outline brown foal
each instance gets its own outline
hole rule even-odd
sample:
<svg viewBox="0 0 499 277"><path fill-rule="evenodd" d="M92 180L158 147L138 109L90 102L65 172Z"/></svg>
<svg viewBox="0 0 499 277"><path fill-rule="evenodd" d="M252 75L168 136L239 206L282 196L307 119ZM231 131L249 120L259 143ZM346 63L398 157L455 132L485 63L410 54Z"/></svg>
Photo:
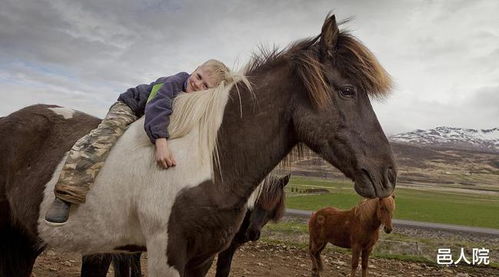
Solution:
<svg viewBox="0 0 499 277"><path fill-rule="evenodd" d="M392 217L395 206L394 195L385 198L365 199L357 206L349 210L345 211L332 207L327 207L319 210L312 215L309 224L310 241L309 242L309 253L312 260L312 277L318 277L323 269L320 253L325 247L328 242L340 247L352 249L352 266L351 277L355 276L356 270L358 266L360 254L362 257L362 277L367 276L368 258L379 236L379 228L382 223L386 234L392 232Z"/></svg>

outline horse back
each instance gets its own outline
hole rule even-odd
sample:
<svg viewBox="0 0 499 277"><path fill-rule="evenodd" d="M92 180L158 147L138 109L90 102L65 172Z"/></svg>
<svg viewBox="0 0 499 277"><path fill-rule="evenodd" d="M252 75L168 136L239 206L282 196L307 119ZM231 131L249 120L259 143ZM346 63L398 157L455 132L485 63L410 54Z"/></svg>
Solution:
<svg viewBox="0 0 499 277"><path fill-rule="evenodd" d="M351 236L352 228L355 224L355 220L352 210L345 211L332 207L326 207L315 212L312 216L309 222L309 232L312 239L326 242L330 242L335 245L346 248L351 248Z"/></svg>
<svg viewBox="0 0 499 277"><path fill-rule="evenodd" d="M39 207L42 200L45 185L50 179L57 165L76 140L87 133L98 125L99 119L82 113L52 105L34 105L22 109L0 119L0 151L2 155L0 159L0 206L2 211L0 215L0 228L4 223L19 227L32 236L37 236L37 222L39 215ZM63 117L63 109L67 112Z"/></svg>

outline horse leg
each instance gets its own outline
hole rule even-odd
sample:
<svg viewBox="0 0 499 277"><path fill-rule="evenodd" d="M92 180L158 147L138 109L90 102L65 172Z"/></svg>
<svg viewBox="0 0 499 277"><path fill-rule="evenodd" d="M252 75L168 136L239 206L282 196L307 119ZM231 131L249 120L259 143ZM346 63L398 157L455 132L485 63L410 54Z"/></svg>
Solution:
<svg viewBox="0 0 499 277"><path fill-rule="evenodd" d="M106 277L112 259L112 255L108 254L103 254L99 255L91 255L83 256L82 259L81 273L81 277Z"/></svg>
<svg viewBox="0 0 499 277"><path fill-rule="evenodd" d="M30 277L32 272L33 266L37 257L43 250L43 248L38 247L38 243L35 240L31 239L20 231L9 226L2 226L0 229L0 276L19 277Z"/></svg>
<svg viewBox="0 0 499 277"><path fill-rule="evenodd" d="M168 235L161 233L148 238L146 244L148 256L147 262L148 274L149 277L177 277L184 276L184 274L187 257L186 253L187 249L185 240L181 238L176 239L176 244L173 246L171 251L167 251Z"/></svg>
<svg viewBox="0 0 499 277"><path fill-rule="evenodd" d="M372 250L372 247L369 247L362 250L362 277L366 277L367 275L368 263L368 259L370 254Z"/></svg>
<svg viewBox="0 0 499 277"><path fill-rule="evenodd" d="M141 268L140 261L141 253L137 253L133 254L129 254L113 255L113 259L114 277L141 277Z"/></svg>
<svg viewBox="0 0 499 277"><path fill-rule="evenodd" d="M359 259L362 248L358 245L353 245L352 248L352 262L351 269L352 267L351 273L351 277L354 277L356 273L357 268L359 263Z"/></svg>
<svg viewBox="0 0 499 277"><path fill-rule="evenodd" d="M140 277L142 276L141 271L141 254L143 253L136 253L131 255L131 277Z"/></svg>
<svg viewBox="0 0 499 277"><path fill-rule="evenodd" d="M113 255L112 264L113 264L114 274L115 277L130 277L131 259L133 257L129 254L120 254L116 255Z"/></svg>
<svg viewBox="0 0 499 277"><path fill-rule="evenodd" d="M217 264L216 271L216 277L228 277L230 272L232 259L235 252L239 247L241 245L234 242L233 241L229 247L229 248L218 254Z"/></svg>
<svg viewBox="0 0 499 277"><path fill-rule="evenodd" d="M311 236L309 243L309 254L312 261L312 276L314 277L318 277L320 276L320 272L323 270L323 266L321 257L321 253L327 244L327 242L321 241L315 241Z"/></svg>

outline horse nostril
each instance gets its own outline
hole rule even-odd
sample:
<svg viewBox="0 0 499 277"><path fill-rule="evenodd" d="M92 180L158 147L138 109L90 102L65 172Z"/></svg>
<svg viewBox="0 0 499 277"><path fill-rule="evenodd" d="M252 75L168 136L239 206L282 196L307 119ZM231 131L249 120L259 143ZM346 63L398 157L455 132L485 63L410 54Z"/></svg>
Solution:
<svg viewBox="0 0 499 277"><path fill-rule="evenodd" d="M390 184L395 185L396 183L396 172L393 167L391 167L391 166L387 168L386 173L386 177L387 177Z"/></svg>

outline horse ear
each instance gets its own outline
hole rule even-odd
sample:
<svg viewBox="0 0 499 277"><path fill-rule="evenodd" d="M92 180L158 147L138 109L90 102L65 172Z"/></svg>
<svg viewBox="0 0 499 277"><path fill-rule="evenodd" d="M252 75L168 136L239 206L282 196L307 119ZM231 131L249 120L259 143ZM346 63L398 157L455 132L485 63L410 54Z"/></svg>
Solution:
<svg viewBox="0 0 499 277"><path fill-rule="evenodd" d="M327 18L326 19L323 25L321 33L321 39L320 43L321 47L321 51L329 56L332 56L334 52L333 50L336 46L338 38L339 32L339 30L336 22L335 15L332 15Z"/></svg>
<svg viewBox="0 0 499 277"><path fill-rule="evenodd" d="M285 187L288 183L290 179L290 175L292 174L289 174L283 177L279 180L281 187Z"/></svg>
<svg viewBox="0 0 499 277"><path fill-rule="evenodd" d="M394 194L393 192L392 197L394 200L396 196L395 197L395 193Z"/></svg>

